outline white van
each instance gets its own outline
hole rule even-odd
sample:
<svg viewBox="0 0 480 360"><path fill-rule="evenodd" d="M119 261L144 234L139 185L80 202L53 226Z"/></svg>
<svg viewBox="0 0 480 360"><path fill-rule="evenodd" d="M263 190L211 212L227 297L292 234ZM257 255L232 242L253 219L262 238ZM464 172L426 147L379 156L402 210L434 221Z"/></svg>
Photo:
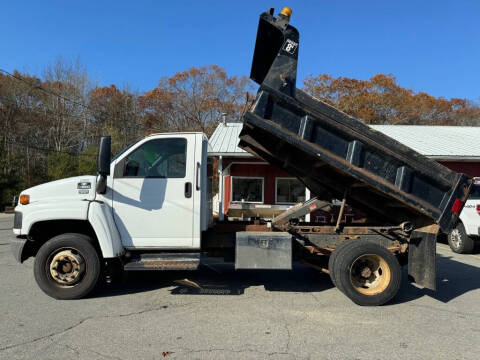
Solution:
<svg viewBox="0 0 480 360"><path fill-rule="evenodd" d="M473 189L459 217L460 220L455 228L451 230L448 236L448 242L451 249L457 253L471 253L475 246L475 242L479 240L480 214L480 178L476 177L474 181Z"/></svg>

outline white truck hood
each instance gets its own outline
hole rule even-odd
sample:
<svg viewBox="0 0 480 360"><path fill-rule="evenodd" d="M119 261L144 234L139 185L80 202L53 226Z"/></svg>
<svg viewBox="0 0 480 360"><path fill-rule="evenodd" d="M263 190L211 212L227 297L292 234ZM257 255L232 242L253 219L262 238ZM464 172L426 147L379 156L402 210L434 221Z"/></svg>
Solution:
<svg viewBox="0 0 480 360"><path fill-rule="evenodd" d="M91 201L95 199L96 177L97 176L88 175L84 176L80 176L62 179L42 184L22 191L21 195L25 194L30 196L30 203L33 203L41 201L62 201L83 200L87 200Z"/></svg>

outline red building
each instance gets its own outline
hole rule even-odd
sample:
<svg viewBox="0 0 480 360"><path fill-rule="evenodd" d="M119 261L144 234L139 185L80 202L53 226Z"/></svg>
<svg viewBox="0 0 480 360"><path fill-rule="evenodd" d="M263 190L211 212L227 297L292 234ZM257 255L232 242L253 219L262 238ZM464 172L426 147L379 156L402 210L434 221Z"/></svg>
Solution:
<svg viewBox="0 0 480 360"><path fill-rule="evenodd" d="M219 186L219 218L223 219L226 214L230 218L248 218L255 216L270 218L285 210L294 204L310 198L310 193L301 182L287 173L255 157L238 147L239 136L243 123L220 123L210 139L209 156L218 158ZM464 173L473 177L480 177L480 127L430 126L376 125L371 127L408 146L420 153L437 161L455 171ZM311 221L328 222L327 214L313 214ZM306 220L310 221L308 215Z"/></svg>

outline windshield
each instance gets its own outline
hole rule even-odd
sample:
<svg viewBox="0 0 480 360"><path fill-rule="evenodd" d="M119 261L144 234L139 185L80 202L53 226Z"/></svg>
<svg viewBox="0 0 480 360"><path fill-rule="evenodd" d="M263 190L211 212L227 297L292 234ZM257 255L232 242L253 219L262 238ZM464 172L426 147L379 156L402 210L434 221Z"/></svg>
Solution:
<svg viewBox="0 0 480 360"><path fill-rule="evenodd" d="M124 153L130 148L137 143L138 143L139 140L136 141L130 144L125 147L111 159L111 163L112 163L120 156Z"/></svg>
<svg viewBox="0 0 480 360"><path fill-rule="evenodd" d="M471 192L469 196L470 199L480 199L480 185L474 184L472 188Z"/></svg>

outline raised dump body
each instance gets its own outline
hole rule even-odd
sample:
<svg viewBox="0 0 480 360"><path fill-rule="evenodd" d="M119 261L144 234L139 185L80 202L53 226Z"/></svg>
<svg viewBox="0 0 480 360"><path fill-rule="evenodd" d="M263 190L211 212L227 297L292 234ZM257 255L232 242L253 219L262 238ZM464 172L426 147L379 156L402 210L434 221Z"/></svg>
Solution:
<svg viewBox="0 0 480 360"><path fill-rule="evenodd" d="M454 225L469 193L471 181L466 175L456 173L383 134L376 131L361 121L352 117L296 88L296 76L299 45L299 32L289 24L289 13L280 14L275 18L272 10L261 15L250 77L260 85L255 102L243 118L244 124L240 137L241 147L296 176L319 198L325 200L346 198L349 204L363 211L378 223L394 225L410 221L414 229L437 223L444 232L448 232Z"/></svg>

